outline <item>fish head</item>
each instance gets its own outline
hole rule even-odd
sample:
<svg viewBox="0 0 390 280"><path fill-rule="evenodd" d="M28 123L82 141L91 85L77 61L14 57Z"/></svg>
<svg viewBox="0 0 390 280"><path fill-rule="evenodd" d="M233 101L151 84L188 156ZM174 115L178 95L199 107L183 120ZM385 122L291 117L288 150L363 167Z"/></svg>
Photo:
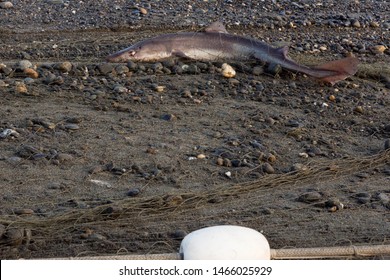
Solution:
<svg viewBox="0 0 390 280"><path fill-rule="evenodd" d="M130 47L113 54L107 57L106 60L109 62L117 62L138 61L142 61L147 62L158 61L162 59L170 57L172 53L168 53L164 46L155 42L149 42L145 43L141 42Z"/></svg>

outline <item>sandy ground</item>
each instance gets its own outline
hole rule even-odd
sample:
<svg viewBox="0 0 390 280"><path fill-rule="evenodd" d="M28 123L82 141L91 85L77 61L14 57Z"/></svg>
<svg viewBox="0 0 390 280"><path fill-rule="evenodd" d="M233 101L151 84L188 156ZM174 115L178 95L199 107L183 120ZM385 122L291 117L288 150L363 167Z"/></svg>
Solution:
<svg viewBox="0 0 390 280"><path fill-rule="evenodd" d="M389 4L384 1L356 1L346 4L330 1L328 5L306 1L258 1L245 4L238 1L185 1L134 1L15 1L12 8L0 9L0 255L1 259L65 257L177 252L183 237L188 233L206 226L226 224L247 226L262 232L268 239L272 248L279 248L390 244L390 59ZM230 32L260 39L276 46L289 44L291 57L303 64L314 65L353 53L361 60L358 74L333 86L325 85L303 75L284 71L276 75L255 73L259 63L230 62L238 73L233 79L224 78L219 71L221 63L170 61L162 63L108 64L103 60L106 56L139 40L158 34L181 31L198 31L217 19L225 22Z"/></svg>

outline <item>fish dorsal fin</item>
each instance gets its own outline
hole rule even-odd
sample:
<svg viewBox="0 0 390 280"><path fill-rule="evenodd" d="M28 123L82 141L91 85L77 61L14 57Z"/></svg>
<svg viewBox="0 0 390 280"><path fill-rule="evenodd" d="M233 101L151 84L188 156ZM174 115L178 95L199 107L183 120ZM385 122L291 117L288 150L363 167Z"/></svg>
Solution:
<svg viewBox="0 0 390 280"><path fill-rule="evenodd" d="M204 30L207 32L211 32L224 33L228 33L225 27L222 22L220 22L218 21L213 23Z"/></svg>

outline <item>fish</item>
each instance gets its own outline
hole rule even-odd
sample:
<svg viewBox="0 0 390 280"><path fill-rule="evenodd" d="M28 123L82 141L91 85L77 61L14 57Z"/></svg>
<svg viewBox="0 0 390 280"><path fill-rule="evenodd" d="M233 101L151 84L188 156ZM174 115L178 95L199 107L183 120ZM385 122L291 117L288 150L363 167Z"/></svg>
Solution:
<svg viewBox="0 0 390 280"><path fill-rule="evenodd" d="M129 47L110 55L105 59L109 62L116 63L132 61L147 62L151 62L162 61L173 57L184 58L199 61L209 61L234 60L245 61L253 59L258 60L264 63L280 65L281 67L291 71L300 72L316 78L332 85L353 75L358 71L359 59L353 56L328 62L318 66L308 66L299 64L293 60L288 56L289 46L275 48L257 39L237 35L228 33L224 25L220 22L215 22L207 27L204 32L184 32L163 34L156 37L150 38L140 41Z"/></svg>

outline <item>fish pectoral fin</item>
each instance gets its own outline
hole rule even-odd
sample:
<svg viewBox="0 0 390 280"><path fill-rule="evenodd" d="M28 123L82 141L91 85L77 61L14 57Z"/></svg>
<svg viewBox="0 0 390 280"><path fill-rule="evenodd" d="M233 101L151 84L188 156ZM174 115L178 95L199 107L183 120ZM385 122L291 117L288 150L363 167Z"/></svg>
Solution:
<svg viewBox="0 0 390 280"><path fill-rule="evenodd" d="M181 58L190 59L190 57L189 57L183 52L179 50L173 50L172 52L172 56L175 56Z"/></svg>
<svg viewBox="0 0 390 280"><path fill-rule="evenodd" d="M222 22L218 21L217 21L213 23L206 28L205 31L206 32L228 33L225 27Z"/></svg>

